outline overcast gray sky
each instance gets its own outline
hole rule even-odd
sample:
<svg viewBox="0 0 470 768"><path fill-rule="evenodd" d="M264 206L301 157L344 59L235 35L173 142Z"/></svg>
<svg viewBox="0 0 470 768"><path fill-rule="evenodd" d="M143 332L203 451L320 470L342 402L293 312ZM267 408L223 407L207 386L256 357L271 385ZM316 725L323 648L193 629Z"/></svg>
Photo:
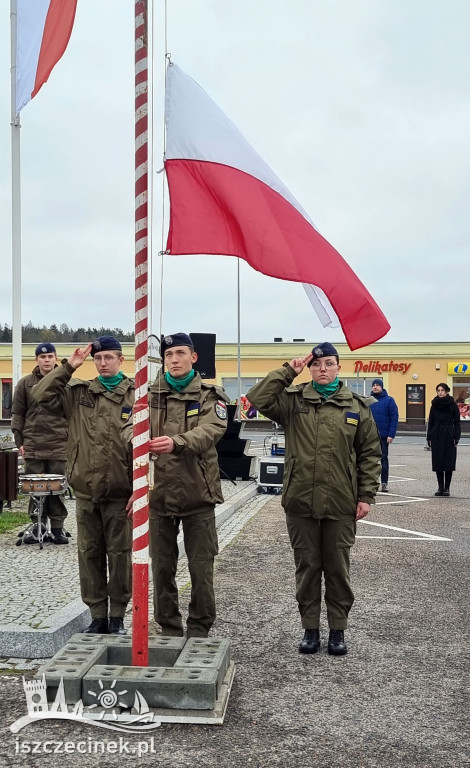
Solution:
<svg viewBox="0 0 470 768"><path fill-rule="evenodd" d="M464 0L240 0L168 0L168 47L173 59L212 96L309 213L321 233L337 248L367 287L391 323L388 341L463 341L469 338L468 321L470 250L470 45L470 2ZM133 72L134 3L130 0L80 0L69 48L36 98L22 110L22 218L23 322L120 327L128 331L134 324L134 119ZM163 288L163 329L167 334L178 330L216 333L219 342L236 340L236 260L230 257L165 257ZM273 337L344 340L341 330L323 330L301 286L261 276L241 261L241 335L244 342L272 341ZM1 323L11 324L10 101L9 11L4 2L0 24L0 197ZM155 173L162 166L163 0L155 0L155 32L154 231L153 332L159 331L162 176Z"/></svg>

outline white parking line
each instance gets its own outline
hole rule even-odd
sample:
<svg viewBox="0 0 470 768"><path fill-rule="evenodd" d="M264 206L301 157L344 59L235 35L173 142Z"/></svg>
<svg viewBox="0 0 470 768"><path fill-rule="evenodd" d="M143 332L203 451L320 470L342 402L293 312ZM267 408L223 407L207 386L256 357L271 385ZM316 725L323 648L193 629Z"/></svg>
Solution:
<svg viewBox="0 0 470 768"><path fill-rule="evenodd" d="M370 525L397 532L411 534L408 536L379 536L371 535L365 536L357 535L356 538L393 539L408 540L437 541L452 541L452 539L435 535L397 527L367 520L361 520L357 522L367 525ZM415 499L419 501L424 499Z"/></svg>
<svg viewBox="0 0 470 768"><path fill-rule="evenodd" d="M398 498L400 501L394 501L386 500L376 502L376 506L383 505L394 505L398 504L409 503L417 501L421 502L430 500L429 498L415 497L393 493L385 493L379 492L380 497L391 497Z"/></svg>

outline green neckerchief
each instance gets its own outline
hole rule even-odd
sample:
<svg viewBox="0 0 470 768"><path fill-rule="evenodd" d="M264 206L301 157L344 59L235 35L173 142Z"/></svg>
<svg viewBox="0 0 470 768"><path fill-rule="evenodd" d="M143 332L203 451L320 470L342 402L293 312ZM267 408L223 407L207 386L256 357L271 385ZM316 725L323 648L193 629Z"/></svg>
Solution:
<svg viewBox="0 0 470 768"><path fill-rule="evenodd" d="M325 385L320 384L312 381L312 384L314 388L319 394L327 399L329 397L336 391L339 385L339 380L336 376L335 380Z"/></svg>
<svg viewBox="0 0 470 768"><path fill-rule="evenodd" d="M165 379L170 386L178 392L185 388L193 379L195 375L194 369L191 370L185 377L176 379L167 371L164 375Z"/></svg>
<svg viewBox="0 0 470 768"><path fill-rule="evenodd" d="M120 370L115 376L107 377L106 378L100 375L98 377L99 381L103 384L104 387L110 391L112 391L120 384L124 377L124 375Z"/></svg>

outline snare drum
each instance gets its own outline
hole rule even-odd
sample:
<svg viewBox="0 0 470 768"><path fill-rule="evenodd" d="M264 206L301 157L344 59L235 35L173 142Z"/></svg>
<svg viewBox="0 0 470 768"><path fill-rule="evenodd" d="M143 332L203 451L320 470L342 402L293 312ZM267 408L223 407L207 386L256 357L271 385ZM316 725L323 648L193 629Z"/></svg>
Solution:
<svg viewBox="0 0 470 768"><path fill-rule="evenodd" d="M33 495L59 495L65 493L67 486L67 481L65 476L53 474L41 474L39 475L22 475L19 479L19 492Z"/></svg>

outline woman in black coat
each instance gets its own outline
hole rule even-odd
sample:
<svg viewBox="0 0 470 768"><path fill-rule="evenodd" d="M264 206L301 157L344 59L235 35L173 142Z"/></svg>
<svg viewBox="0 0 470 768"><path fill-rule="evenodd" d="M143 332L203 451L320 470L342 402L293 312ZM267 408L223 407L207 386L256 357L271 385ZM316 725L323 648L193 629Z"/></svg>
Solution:
<svg viewBox="0 0 470 768"><path fill-rule="evenodd" d="M438 489L435 496L449 496L452 474L456 466L456 448L461 436L460 414L459 409L453 397L448 394L450 390L446 383L439 383L436 388L437 396L432 400L428 423L427 440L432 450L432 470L436 472L438 483Z"/></svg>

